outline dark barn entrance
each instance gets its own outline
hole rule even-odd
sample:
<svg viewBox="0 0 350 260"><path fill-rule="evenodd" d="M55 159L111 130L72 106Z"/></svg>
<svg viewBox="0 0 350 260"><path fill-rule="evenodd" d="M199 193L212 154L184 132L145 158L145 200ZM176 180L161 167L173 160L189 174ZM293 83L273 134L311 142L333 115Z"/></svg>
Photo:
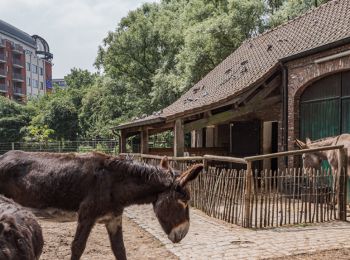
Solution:
<svg viewBox="0 0 350 260"><path fill-rule="evenodd" d="M301 96L300 103L300 136L303 141L307 136L313 140L331 136L335 136L344 133L350 133L350 71L347 71L326 77L314 83L307 88Z"/></svg>
<svg viewBox="0 0 350 260"><path fill-rule="evenodd" d="M251 156L260 154L260 147L261 139L260 135L261 131L261 123L258 119L253 121L247 121L233 122L231 125L231 150L230 152L232 156L242 158L247 156ZM255 162L253 166L256 169L260 169L260 162ZM245 166L236 164L234 168L241 169L245 168Z"/></svg>
<svg viewBox="0 0 350 260"><path fill-rule="evenodd" d="M303 141L308 137L312 140L339 135L343 133L350 133L350 71L339 73L324 78L314 83L307 88L301 96L300 103L300 136ZM324 161L323 164L323 168L330 168L328 162ZM350 201L350 193L348 190L347 201ZM348 177L348 186L350 185L350 181Z"/></svg>

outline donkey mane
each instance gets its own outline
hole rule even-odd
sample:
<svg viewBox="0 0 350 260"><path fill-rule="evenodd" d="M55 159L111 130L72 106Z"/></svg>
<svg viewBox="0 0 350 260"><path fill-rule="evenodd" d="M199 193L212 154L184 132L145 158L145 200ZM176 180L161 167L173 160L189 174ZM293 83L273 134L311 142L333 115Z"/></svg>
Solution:
<svg viewBox="0 0 350 260"><path fill-rule="evenodd" d="M158 166L154 166L139 162L131 160L127 160L116 157L112 157L107 164L107 168L122 177L125 178L132 176L135 177L140 177L147 182L158 182L156 183L162 182L170 185L173 181L172 174L171 170L166 171Z"/></svg>
<svg viewBox="0 0 350 260"><path fill-rule="evenodd" d="M334 136L332 137L327 137L318 139L311 142L312 145L315 146L320 146L331 145L334 139L335 138L338 136Z"/></svg>

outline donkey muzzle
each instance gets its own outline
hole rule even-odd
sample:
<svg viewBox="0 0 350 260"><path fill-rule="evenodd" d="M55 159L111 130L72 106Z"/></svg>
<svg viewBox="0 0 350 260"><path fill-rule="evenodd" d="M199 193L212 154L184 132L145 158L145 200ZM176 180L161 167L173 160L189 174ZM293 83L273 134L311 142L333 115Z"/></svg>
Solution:
<svg viewBox="0 0 350 260"><path fill-rule="evenodd" d="M168 236L169 240L170 240L174 243L178 243L179 242L185 237L188 232L189 228L189 221L186 221L178 225L172 229Z"/></svg>

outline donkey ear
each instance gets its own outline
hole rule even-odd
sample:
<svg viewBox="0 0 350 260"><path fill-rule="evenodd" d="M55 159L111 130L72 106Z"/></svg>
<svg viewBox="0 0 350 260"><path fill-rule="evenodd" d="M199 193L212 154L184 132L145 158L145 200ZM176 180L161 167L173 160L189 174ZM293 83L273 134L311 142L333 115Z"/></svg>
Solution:
<svg viewBox="0 0 350 260"><path fill-rule="evenodd" d="M168 169L170 168L169 165L169 161L167 156L164 156L161 161L160 163L160 167L164 169Z"/></svg>
<svg viewBox="0 0 350 260"><path fill-rule="evenodd" d="M204 167L203 164L197 164L195 165L194 165L189 169L184 172L178 177L178 181L180 185L181 186L183 187L184 186L189 182L193 180L197 177Z"/></svg>
<svg viewBox="0 0 350 260"><path fill-rule="evenodd" d="M310 138L307 137L306 139L306 143L307 147L309 144L310 146L312 142Z"/></svg>
<svg viewBox="0 0 350 260"><path fill-rule="evenodd" d="M295 140L297 146L301 149L306 149L307 147L306 143L303 142L297 139L296 138L296 142Z"/></svg>

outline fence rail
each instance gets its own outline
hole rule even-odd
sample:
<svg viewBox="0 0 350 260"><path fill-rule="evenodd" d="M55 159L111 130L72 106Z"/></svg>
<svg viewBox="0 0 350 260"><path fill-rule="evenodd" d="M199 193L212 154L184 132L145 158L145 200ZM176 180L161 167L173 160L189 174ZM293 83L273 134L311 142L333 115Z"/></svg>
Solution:
<svg viewBox="0 0 350 260"><path fill-rule="evenodd" d="M98 151L110 154L118 154L118 141L109 139L107 140L88 140L68 141L46 142L20 142L4 143L0 143L0 155L10 150L20 150L38 152L81 152Z"/></svg>

